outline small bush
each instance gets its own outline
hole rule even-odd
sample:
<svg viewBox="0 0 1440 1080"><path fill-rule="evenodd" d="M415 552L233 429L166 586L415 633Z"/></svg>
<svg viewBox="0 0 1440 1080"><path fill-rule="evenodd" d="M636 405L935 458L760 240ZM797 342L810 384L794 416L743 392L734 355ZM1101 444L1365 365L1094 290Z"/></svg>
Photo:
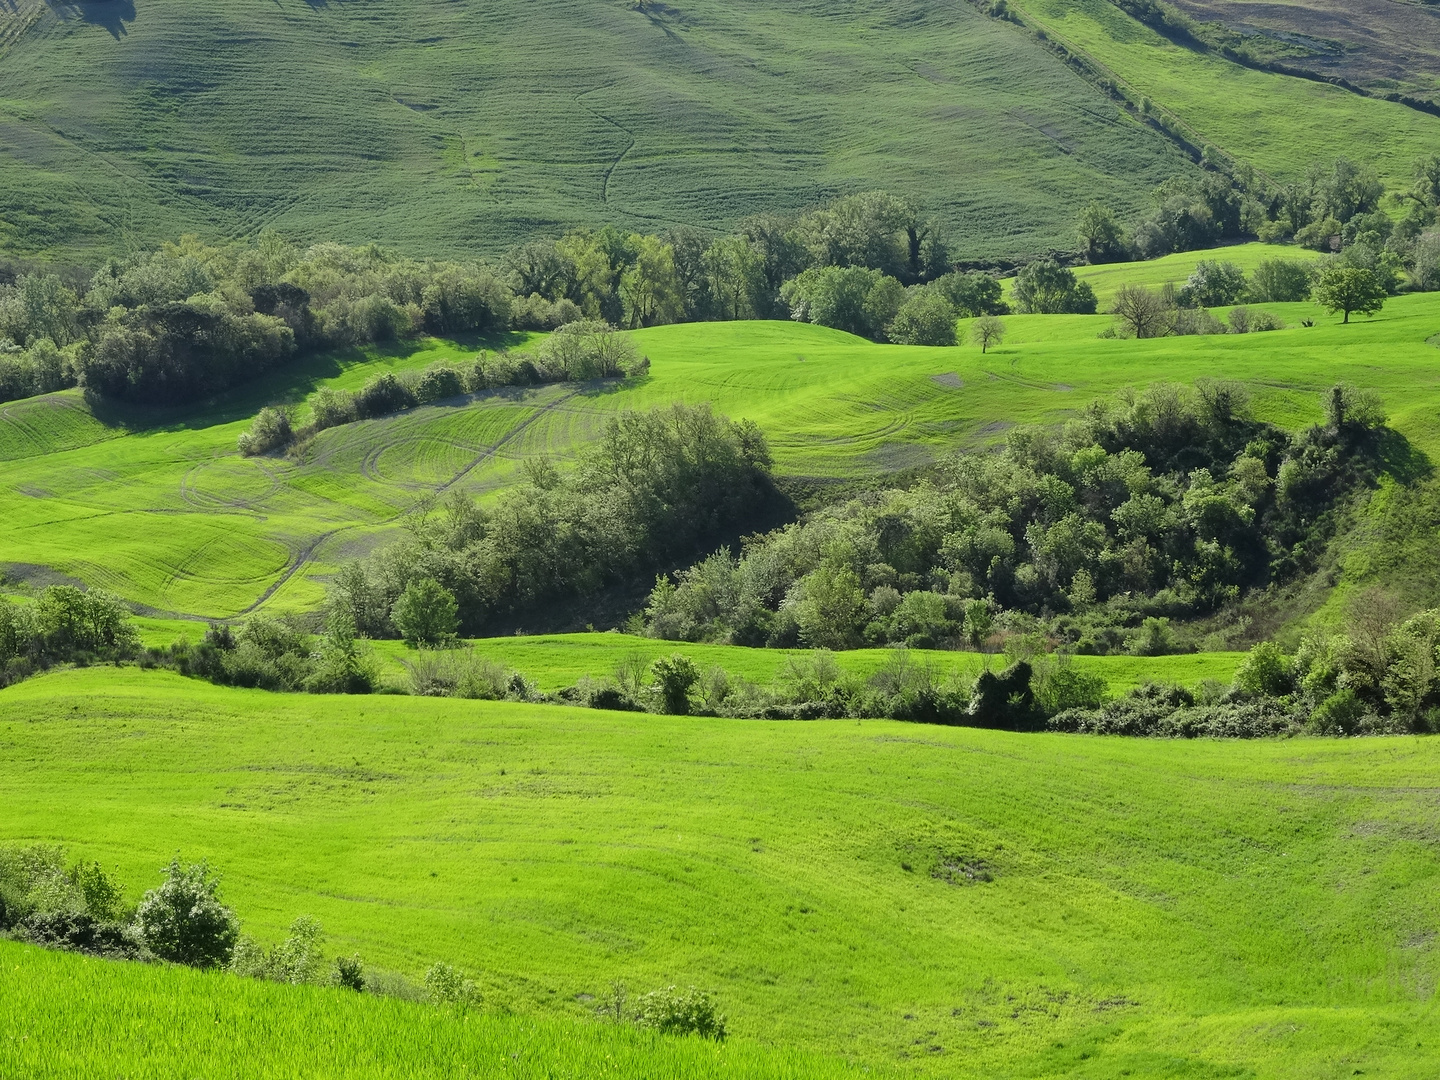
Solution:
<svg viewBox="0 0 1440 1080"><path fill-rule="evenodd" d="M206 862L183 866L177 856L164 871L165 879L161 886L146 893L136 912L136 924L141 938L153 954L162 960L203 968L223 966L231 961L239 936L238 920L232 911L221 903L218 895L219 877L212 875Z"/></svg>
<svg viewBox="0 0 1440 1080"><path fill-rule="evenodd" d="M437 1005L448 1005L463 1010L480 1003L481 996L474 982L464 976L463 972L443 962L437 962L427 972L424 980L427 996L431 1002Z"/></svg>
<svg viewBox="0 0 1440 1080"><path fill-rule="evenodd" d="M236 944L229 966L232 972L249 977L290 984L314 983L318 981L322 964L321 947L324 935L320 922L309 916L302 916L293 921L287 938L267 951L250 939L242 937Z"/></svg>
<svg viewBox="0 0 1440 1080"><path fill-rule="evenodd" d="M1251 649L1235 676L1234 683L1236 690L1249 697L1271 696L1278 697L1289 693L1293 688L1292 660L1273 642L1260 642Z"/></svg>
<svg viewBox="0 0 1440 1080"><path fill-rule="evenodd" d="M256 417L250 430L239 435L238 446L241 455L248 456L262 454L288 445L294 437L293 420L294 411L292 406L285 405L263 407Z"/></svg>
<svg viewBox="0 0 1440 1080"><path fill-rule="evenodd" d="M690 711L690 692L700 680L700 672L692 660L685 656L677 654L667 659L655 660L652 670L655 680L655 687L661 699L663 711L672 715L687 715Z"/></svg>
<svg viewBox="0 0 1440 1080"><path fill-rule="evenodd" d="M359 954L354 954L350 957L339 956L335 959L330 981L332 985L362 992L366 989L367 981L364 974L363 963Z"/></svg>
<svg viewBox="0 0 1440 1080"><path fill-rule="evenodd" d="M496 662L481 657L472 646L464 649L424 650L415 659L403 661L409 673L412 692L419 696L450 697L477 700L503 700L508 692L512 673Z"/></svg>
<svg viewBox="0 0 1440 1080"><path fill-rule="evenodd" d="M691 987L683 992L672 986L645 994L636 1001L633 1014L636 1025L669 1034L682 1035L692 1034L722 1042L728 1035L726 1017L719 1012L713 999L708 993Z"/></svg>
<svg viewBox="0 0 1440 1080"><path fill-rule="evenodd" d="M347 391L326 387L317 392L311 402L313 421L316 429L325 429L353 422L359 418L359 414L355 395Z"/></svg>

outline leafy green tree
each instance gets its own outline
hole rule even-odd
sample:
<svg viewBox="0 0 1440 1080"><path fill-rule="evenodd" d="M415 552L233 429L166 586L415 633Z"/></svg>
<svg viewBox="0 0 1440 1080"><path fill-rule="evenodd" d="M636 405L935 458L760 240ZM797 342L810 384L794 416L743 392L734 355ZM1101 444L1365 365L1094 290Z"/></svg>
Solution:
<svg viewBox="0 0 1440 1080"><path fill-rule="evenodd" d="M1248 289L1244 269L1234 263L1214 260L1201 260L1180 290L1177 299L1182 306L1193 307L1231 306L1244 300Z"/></svg>
<svg viewBox="0 0 1440 1080"><path fill-rule="evenodd" d="M716 242L704 254L704 265L712 295L716 298L723 318L736 320L752 318L762 313L766 283L764 259L748 239L742 236L731 236Z"/></svg>
<svg viewBox="0 0 1440 1080"><path fill-rule="evenodd" d="M984 315L1004 315L1010 313L1010 307L1002 298L1002 286L994 276L979 271L964 273L959 271L946 274L930 283L929 287L943 294L955 309L958 316L964 318L972 318Z"/></svg>
<svg viewBox="0 0 1440 1080"><path fill-rule="evenodd" d="M1321 272L1314 289L1315 300L1329 312L1343 312L1342 322L1348 324L1351 313L1371 315L1381 310L1387 297L1387 291L1383 283L1373 271L1341 266L1331 266Z"/></svg>
<svg viewBox="0 0 1440 1080"><path fill-rule="evenodd" d="M553 239L531 240L514 248L504 257L503 266L514 290L518 296L539 295L552 302L566 297L576 276L576 266Z"/></svg>
<svg viewBox="0 0 1440 1080"><path fill-rule="evenodd" d="M953 307L941 292L918 286L909 290L904 301L886 330L886 335L892 342L910 345L951 346L956 345L956 329L957 315Z"/></svg>
<svg viewBox="0 0 1440 1080"><path fill-rule="evenodd" d="M165 878L160 886L147 892L136 911L135 925L147 948L162 960L203 968L223 966L229 963L239 938L239 922L232 910L221 903L219 897L219 876L212 875L206 862L182 866L178 855L164 871Z"/></svg>
<svg viewBox="0 0 1440 1080"><path fill-rule="evenodd" d="M675 265L673 248L657 236L638 236L633 238L633 264L622 273L618 292L624 307L627 325L632 328L674 322L683 316L684 305Z"/></svg>
<svg viewBox="0 0 1440 1080"><path fill-rule="evenodd" d="M453 594L433 578L425 577L411 582L396 601L391 614L391 620L407 644L414 647L439 645L453 638L458 627L457 604Z"/></svg>
<svg viewBox="0 0 1440 1080"><path fill-rule="evenodd" d="M879 338L885 328L895 317L904 298L904 288L899 281L876 270L859 267L826 266L810 268L783 286L780 295L790 305L793 319L831 327L874 339Z"/></svg>
<svg viewBox="0 0 1440 1080"><path fill-rule="evenodd" d="M794 607L801 634L807 645L825 648L844 648L852 646L859 640L859 633L866 617L866 602L858 576L851 568L823 563L802 581L800 601Z"/></svg>
<svg viewBox="0 0 1440 1080"><path fill-rule="evenodd" d="M1253 274L1250 289L1251 299L1257 302L1300 302L1309 299L1316 274L1313 263L1303 260L1269 259L1258 264Z"/></svg>
<svg viewBox="0 0 1440 1080"><path fill-rule="evenodd" d="M1078 222L1078 235L1086 247L1087 261L1093 264L1124 256L1124 234L1109 208L1098 202L1092 202L1082 210Z"/></svg>
<svg viewBox="0 0 1440 1080"><path fill-rule="evenodd" d="M1017 276L1014 291L1017 308L1021 313L1046 314L1095 314L1097 301L1090 284L1077 279L1074 271L1050 259L1031 261Z"/></svg>

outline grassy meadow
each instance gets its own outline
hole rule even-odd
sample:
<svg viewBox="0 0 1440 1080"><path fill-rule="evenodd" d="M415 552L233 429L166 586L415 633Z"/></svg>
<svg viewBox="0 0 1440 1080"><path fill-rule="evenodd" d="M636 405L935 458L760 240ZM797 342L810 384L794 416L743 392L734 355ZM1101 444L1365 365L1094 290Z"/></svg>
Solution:
<svg viewBox="0 0 1440 1080"><path fill-rule="evenodd" d="M1347 156L1374 166L1382 178L1394 186L1409 186L1412 161L1440 141L1440 118L1399 104L1363 97L1330 84L1249 69L1218 56L1179 47L1105 0L1025 0L1012 6L1055 38L1099 62L1138 99L1148 97L1182 122L1192 143L1214 145L1283 183L1300 179L1311 163Z"/></svg>
<svg viewBox="0 0 1440 1080"><path fill-rule="evenodd" d="M516 483L523 458L544 453L562 462L588 442L617 410L705 400L729 416L752 419L768 434L779 474L827 482L921 466L957 448L993 445L1014 424L1061 421L1095 396L1155 381L1222 377L1248 384L1260 417L1293 427L1320 418L1319 392L1342 378L1381 392L1397 429L1426 454L1440 453L1440 387L1433 338L1440 329L1440 299L1433 294L1394 298L1380 315L1344 326L1312 304L1270 305L1291 328L1266 334L1131 341L1100 339L1109 316L1010 316L1004 346L990 350L879 345L824 327L786 322L671 325L635 332L635 340L654 362L649 376L625 384L544 386L463 398L321 432L301 459L239 457L235 442L262 403L279 399L301 400L322 385L355 386L374 373L474 355L474 344L426 340L416 346L316 358L199 407L179 411L90 406L76 390L0 405L0 510L11 527L0 533L0 564L16 577L42 582L67 576L112 589L154 617L228 618L254 610L308 610L315 606L334 567L392 537L399 516L422 499L456 487L483 496ZM1095 270L1098 280L1171 280L1185 269L1177 259ZM1236 246L1219 252L1252 262L1260 253Z"/></svg>
<svg viewBox="0 0 1440 1080"><path fill-rule="evenodd" d="M213 238L249 236L267 225L298 241L381 242L419 256L497 254L519 240L570 225L608 223L650 233L678 223L720 230L757 211L795 211L842 192L883 188L921 197L950 229L961 257L1016 255L1071 243L1073 206L1097 195L1135 213L1155 183L1192 167L1165 137L1140 125L1026 35L967 6L888 0L863 4L601 3L561 0L540 4L326 3L315 0L161 0L66 4L13 0L0 7L0 251L66 256L128 252L192 230Z"/></svg>
<svg viewBox="0 0 1440 1080"><path fill-rule="evenodd" d="M499 1047L552 1067L513 1075L585 1075L575 1064L643 1051L640 1036L558 1026L585 1019L617 978L636 992L673 983L714 990L729 1015L734 1041L711 1065L704 1047L665 1047L671 1057L618 1075L819 1075L763 1056L757 1044L931 1076L1424 1077L1440 1066L1435 1030L1437 856L1429 822L1438 743L1422 739L1173 742L1004 733L877 722L748 722L410 698L332 699L216 688L163 673L90 669L46 675L0 692L1 840L60 842L117 870L133 891L149 886L174 851L215 862L248 933L271 942L302 912L322 920L332 953L360 951L370 964L415 978L438 958L476 974L486 1004L466 1025L320 990L241 986L226 978L0 952L0 992L9 1020L0 1055L13 1074L78 1077L96 1060L92 1032L112 1032L138 1075L191 1075L139 1064L165 1046L204 1075L209 1034L182 1040L203 1018L239 1039L296 1044L291 1062L254 1075L310 1075L314 1043L358 1050L357 1076L391 1061L398 1075L438 1076L434 1061L486 1060Z"/></svg>
<svg viewBox="0 0 1440 1080"><path fill-rule="evenodd" d="M858 1075L861 1070L834 1059L737 1040L721 1046L695 1039L680 1040L575 1018L519 1016L494 1012L462 1014L398 1000L356 996L352 991L274 985L228 975L100 960L0 942L0 1006L7 1019L0 1041L0 1072L33 1080L87 1080L98 1075L134 1077L202 1076L219 1080L271 1080L275 1078L408 1078L503 1077L518 1080L581 1080L652 1075L698 1080L747 1077L803 1080Z"/></svg>

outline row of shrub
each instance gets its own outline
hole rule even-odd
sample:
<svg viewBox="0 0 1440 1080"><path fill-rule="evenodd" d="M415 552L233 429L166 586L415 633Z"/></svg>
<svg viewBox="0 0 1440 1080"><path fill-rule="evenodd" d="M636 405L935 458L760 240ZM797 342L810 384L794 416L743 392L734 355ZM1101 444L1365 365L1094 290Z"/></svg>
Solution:
<svg viewBox="0 0 1440 1080"><path fill-rule="evenodd" d="M301 916L293 922L285 939L268 948L242 933L238 915L220 898L220 879L205 862L185 865L177 855L162 871L162 882L136 902L127 901L123 886L96 861L67 862L63 849L54 845L0 846L0 934L25 943L112 959L176 964L294 985L324 985L430 1003L463 1011L482 1003L476 982L444 961L430 966L420 987L398 975L368 968L358 954L336 956L326 964L323 927L314 917ZM722 1041L728 1027L711 994L691 988L682 991L672 986L641 996L627 1012L623 988L617 984L613 1000L603 1007L606 1015L668 1034L694 1034Z"/></svg>
<svg viewBox="0 0 1440 1080"><path fill-rule="evenodd" d="M637 377L649 372L649 358L639 354L629 337L603 322L584 320L567 324L545 338L533 352L482 352L471 362L438 361L423 369L374 375L357 391L324 387L311 398L311 423L299 427L294 406L281 404L264 407L238 441L242 455L261 454L307 440L319 431L363 419L375 418L436 401L511 386L527 386L566 381Z"/></svg>

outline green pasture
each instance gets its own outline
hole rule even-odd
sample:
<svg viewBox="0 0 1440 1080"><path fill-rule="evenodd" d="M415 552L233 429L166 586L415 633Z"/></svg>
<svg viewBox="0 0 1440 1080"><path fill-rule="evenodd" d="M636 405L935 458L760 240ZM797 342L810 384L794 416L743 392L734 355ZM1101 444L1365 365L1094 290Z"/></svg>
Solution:
<svg viewBox="0 0 1440 1080"><path fill-rule="evenodd" d="M470 344L425 341L413 351L363 352L312 360L195 409L162 411L106 406L97 414L76 390L10 403L0 409L0 516L0 568L38 583L66 576L114 590L154 617L230 618L248 611L312 609L334 567L392 537L399 516L422 499L457 487L482 496L516 483L523 458L545 453L564 463L618 411L688 401L756 422L769 436L779 474L827 479L874 475L922 465L954 450L994 444L1015 424L1060 422L1095 396L1159 380L1234 379L1249 385L1260 417L1295 427L1320 419L1320 392L1341 378L1379 391L1397 428L1423 453L1440 451L1440 353L1426 341L1440 332L1440 294L1395 297L1380 315L1344 326L1311 304L1269 305L1291 328L1271 333L1130 341L1099 338L1109 316L1010 316L1005 344L983 356L974 346L939 348L878 345L828 328L784 322L673 325L638 331L635 340L654 362L649 376L629 383L513 389L456 400L324 431L300 460L238 457L234 440L266 400L304 398L322 384L355 385L373 372L474 355Z"/></svg>
<svg viewBox="0 0 1440 1080"><path fill-rule="evenodd" d="M136 896L175 852L213 860L249 934L271 942L302 912L322 920L329 949L414 978L442 958L476 975L486 999L480 1017L462 1024L315 990L286 990L4 950L0 957L5 1072L81 1077L112 1033L131 1064L167 1045L194 1067L134 1075L231 1075L199 1064L216 1039L197 1031L202 1018L248 1048L267 1030L291 1058L265 1075L315 1075L312 1044L356 1048L362 1070L433 1053L443 1063L505 1047L566 1077L604 1052L632 1062L648 1045L639 1037L559 1026L586 1019L616 979L637 991L671 984L704 986L720 997L736 1040L713 1064L714 1075L812 1075L766 1063L757 1042L922 1075L957 1077L1430 1077L1440 1066L1435 1007L1440 867L1431 824L1439 742L1420 738L1184 742L1003 733L894 723L725 721L415 698L330 699L222 689L166 673L95 669L47 675L0 691L0 840L57 842L115 869ZM663 1048L681 1075L712 1075L703 1047Z"/></svg>
<svg viewBox="0 0 1440 1080"><path fill-rule="evenodd" d="M1178 47L1105 0L1026 0L1014 6L1058 40L1081 50L1106 68L1138 98L1147 97L1182 121L1193 143L1211 144L1285 183L1301 178L1311 163L1346 156L1374 166L1391 186L1409 186L1412 162L1440 143L1440 118L1395 103L1366 98L1327 83L1251 70L1217 56Z"/></svg>
<svg viewBox="0 0 1440 1080"><path fill-rule="evenodd" d="M0 941L0 1006L7 1020L0 1038L0 1074L35 1080L90 1080L95 1076L205 1077L209 1080L271 1080L275 1078L418 1078L502 1077L518 1080L583 1080L658 1075L689 1080L753 1077L781 1080L851 1076L861 1071L840 1061L736 1039L719 1046L693 1038L668 1038L596 1021L487 1012L462 1014L392 999L359 996L347 990L281 986L231 976L94 959Z"/></svg>
<svg viewBox="0 0 1440 1080"><path fill-rule="evenodd" d="M638 657L649 663L677 653L690 657L703 669L718 665L731 677L767 686L782 678L793 661L808 662L812 654L806 650L784 650L669 642L611 632L490 638L465 642L480 656L525 674L541 691L553 692L576 683L581 677L603 678L612 676L621 663ZM1116 696L1147 681L1164 681L1194 687L1207 679L1229 683L1246 654L1217 652L1159 657L1081 656L1072 659L1078 669L1103 675ZM941 681L952 675L973 679L988 662L991 669L1005 664L1004 657L986 657L976 653L918 649L908 651L910 661L931 667ZM892 649L856 649L833 654L842 674L866 679L892 660ZM406 662L416 659L416 652L397 641L371 643L385 674L398 685L405 685ZM150 632L154 644L170 644L178 625L168 623ZM189 635L193 641L196 627L189 626Z"/></svg>
<svg viewBox="0 0 1440 1080"><path fill-rule="evenodd" d="M1178 253L1147 261L1084 266L1076 269L1076 276L1092 285L1103 312L1118 289L1129 284L1155 288L1170 282L1182 286L1201 261L1220 261L1233 263L1251 275L1261 262L1276 259L1303 261L1313 261L1321 257L1316 253L1299 247L1252 242L1196 251ZM1014 278L1004 280L1007 299L1013 290Z"/></svg>
<svg viewBox="0 0 1440 1080"><path fill-rule="evenodd" d="M680 223L718 231L758 212L798 210L839 193L884 188L919 197L945 222L962 258L1073 247L1073 208L1096 196L1138 212L1153 185L1193 167L1165 137L1142 126L1025 34L962 5L892 0L845 6L697 0L678 5L557 0L547 4L397 2L361 5L315 0L160 0L67 4L10 0L0 7L0 249L65 258L134 251L191 230L213 239L249 236L267 225L298 241L381 242L417 256L497 254L516 242L579 223L658 232Z"/></svg>

